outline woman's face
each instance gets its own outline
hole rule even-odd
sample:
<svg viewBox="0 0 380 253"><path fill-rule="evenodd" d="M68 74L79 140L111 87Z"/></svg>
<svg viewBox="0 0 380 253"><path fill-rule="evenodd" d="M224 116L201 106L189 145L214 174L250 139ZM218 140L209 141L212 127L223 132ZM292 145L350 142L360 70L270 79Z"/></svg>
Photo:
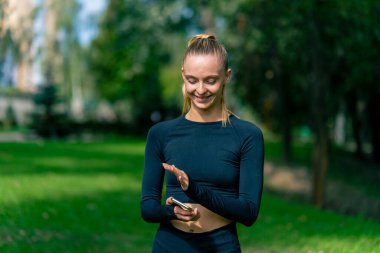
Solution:
<svg viewBox="0 0 380 253"><path fill-rule="evenodd" d="M188 55L183 62L182 75L185 86L185 91L187 94L191 101L191 106L203 110L210 110L221 106L221 99L223 95L223 87L229 79L232 70L225 71L223 64L219 57L217 55L209 54L203 55Z"/></svg>

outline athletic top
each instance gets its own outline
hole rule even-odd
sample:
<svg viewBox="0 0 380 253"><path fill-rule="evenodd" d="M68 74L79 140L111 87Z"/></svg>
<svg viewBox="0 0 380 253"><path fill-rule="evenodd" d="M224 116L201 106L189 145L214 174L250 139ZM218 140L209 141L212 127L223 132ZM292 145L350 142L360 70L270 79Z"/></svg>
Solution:
<svg viewBox="0 0 380 253"><path fill-rule="evenodd" d="M193 203L198 203L212 211L228 219L250 226L254 223L258 215L261 200L263 181L264 144L261 130L253 124L231 115L226 127L222 127L222 122L195 122L187 119L183 115L175 119L158 123L151 128L148 133L145 154L144 172L142 185L141 212L143 219L148 222L161 222L177 218L174 214L174 205L165 205L165 201L168 197L172 196L182 202ZM174 164L178 168L184 171L189 176L189 188L184 192L174 175L164 170L162 163ZM161 205L162 192L164 177L166 182L166 197Z"/></svg>

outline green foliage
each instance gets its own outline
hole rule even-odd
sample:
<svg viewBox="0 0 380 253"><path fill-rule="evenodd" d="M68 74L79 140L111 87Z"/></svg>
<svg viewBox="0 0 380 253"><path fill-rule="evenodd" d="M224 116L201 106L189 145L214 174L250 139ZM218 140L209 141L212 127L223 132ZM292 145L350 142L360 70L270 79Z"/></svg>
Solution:
<svg viewBox="0 0 380 253"><path fill-rule="evenodd" d="M277 82L283 82L291 94L290 109L292 113L291 117L298 115L304 118L301 122L307 122L308 107L309 77L312 65L312 15L320 15L321 29L321 50L324 69L331 77L329 81L329 93L333 95L333 99L329 99L329 104L334 108L346 97L344 92L337 93L337 89L347 90L359 87L366 89L363 93L368 91L362 84L372 85L376 79L378 63L374 60L379 58L380 51L376 45L379 39L379 21L375 13L378 13L379 4L374 1L284 1L280 0L272 1L257 1L248 0L242 1L230 10L223 9L228 26L225 37L232 49L232 61L235 68L235 75L237 94L264 115L268 101L273 101L274 105L272 114L279 110L281 91ZM279 118L274 114L274 120ZM331 116L337 111L333 110ZM229 35L234 32L234 36Z"/></svg>
<svg viewBox="0 0 380 253"><path fill-rule="evenodd" d="M306 1L297 1L290 2L280 1L242 1L233 13L228 13L228 32L225 36L228 43L231 48L232 62L234 73L236 94L250 106L260 113L262 119L266 125L274 130L279 130L282 124L281 117L284 108L290 112L286 116L295 124L307 123L305 116L307 109L307 67L308 61L306 44L308 43L306 22L308 13ZM232 31L236 31L234 36L228 36Z"/></svg>
<svg viewBox="0 0 380 253"><path fill-rule="evenodd" d="M91 46L91 70L94 75L96 84L100 95L113 103L127 100L131 102L132 106L131 113L135 122L141 126L145 126L150 124L150 116L153 111L162 109L161 93L161 89L159 81L159 71L161 66L168 61L167 49L162 48L161 40L164 35L162 33L165 20L160 14L161 6L155 1L126 1L110 0L100 24L100 33Z"/></svg>
<svg viewBox="0 0 380 253"><path fill-rule="evenodd" d="M1 238L0 251L12 253L21 252L150 252L154 235L158 224L147 224L140 218L140 192L143 164L144 140L129 138L124 140L112 140L90 143L75 143L50 141L35 143L0 143L0 232ZM380 247L380 226L378 222L358 217L348 217L320 210L304 204L284 200L264 192L259 219L251 228L238 226L243 252L323 252L327 253L334 252L351 253L374 252Z"/></svg>
<svg viewBox="0 0 380 253"><path fill-rule="evenodd" d="M30 97L31 95L31 93L27 91L22 91L13 86L3 86L5 87L0 87L0 95L8 96L13 97Z"/></svg>
<svg viewBox="0 0 380 253"><path fill-rule="evenodd" d="M58 89L57 85L46 85L40 87L39 91L33 97L33 102L34 100L36 110L31 114L32 122L30 126L36 133L42 137L47 138L54 138L63 137L70 133L70 122L65 112L61 112L57 111L57 104L60 102L57 95Z"/></svg>
<svg viewBox="0 0 380 253"><path fill-rule="evenodd" d="M48 86L43 86L40 88L40 92L35 94L33 98L34 101L37 106L43 106L48 113L50 113L52 110L53 105L54 105L58 102L57 97L57 86L51 85L46 85Z"/></svg>
<svg viewBox="0 0 380 253"><path fill-rule="evenodd" d="M4 123L3 123L6 129L14 127L17 125L17 121L16 117L15 112L11 104L8 104L5 111L5 116Z"/></svg>

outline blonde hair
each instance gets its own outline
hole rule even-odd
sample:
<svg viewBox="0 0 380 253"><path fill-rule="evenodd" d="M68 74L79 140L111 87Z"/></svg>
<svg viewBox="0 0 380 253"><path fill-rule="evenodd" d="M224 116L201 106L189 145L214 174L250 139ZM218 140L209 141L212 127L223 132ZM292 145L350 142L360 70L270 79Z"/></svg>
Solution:
<svg viewBox="0 0 380 253"><path fill-rule="evenodd" d="M223 63L223 69L228 72L228 56L227 52L222 44L217 41L215 36L206 34L199 34L191 38L188 42L186 51L183 58L183 63L188 55L206 55L210 54L217 55ZM221 101L222 109L222 126L225 127L227 126L227 123L230 123L229 116L231 112L227 108L224 97L224 87L223 85L222 97ZM191 106L191 102L186 92L184 84L182 89L184 100L182 111L183 114L186 114L189 110Z"/></svg>

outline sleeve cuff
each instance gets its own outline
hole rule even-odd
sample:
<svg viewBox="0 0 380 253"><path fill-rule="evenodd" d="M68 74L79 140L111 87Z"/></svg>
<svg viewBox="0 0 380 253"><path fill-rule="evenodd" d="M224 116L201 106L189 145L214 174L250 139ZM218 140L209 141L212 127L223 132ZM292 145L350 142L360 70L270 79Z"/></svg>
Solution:
<svg viewBox="0 0 380 253"><path fill-rule="evenodd" d="M196 182L195 182L189 177L188 176L189 182L188 189L183 192L189 197L195 200L197 199L197 188L198 190L197 186Z"/></svg>
<svg viewBox="0 0 380 253"><path fill-rule="evenodd" d="M165 211L167 219L170 220L177 219L176 215L174 213L174 207L176 206L172 205L165 205Z"/></svg>

